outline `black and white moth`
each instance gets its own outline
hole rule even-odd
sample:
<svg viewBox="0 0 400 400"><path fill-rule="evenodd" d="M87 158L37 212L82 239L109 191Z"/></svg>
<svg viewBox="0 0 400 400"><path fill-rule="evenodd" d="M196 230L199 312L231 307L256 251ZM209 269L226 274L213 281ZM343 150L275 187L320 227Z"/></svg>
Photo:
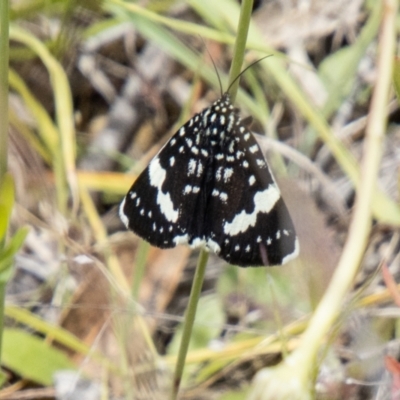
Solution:
<svg viewBox="0 0 400 400"><path fill-rule="evenodd" d="M238 110L233 107L228 92L209 107L197 114L178 130L154 158L133 184L120 206L120 218L126 226L151 244L161 248L172 248L179 244L187 244L193 248L204 246L229 263L240 266L281 265L295 258L299 251L299 245L291 218L269 167L253 135L241 121Z"/></svg>

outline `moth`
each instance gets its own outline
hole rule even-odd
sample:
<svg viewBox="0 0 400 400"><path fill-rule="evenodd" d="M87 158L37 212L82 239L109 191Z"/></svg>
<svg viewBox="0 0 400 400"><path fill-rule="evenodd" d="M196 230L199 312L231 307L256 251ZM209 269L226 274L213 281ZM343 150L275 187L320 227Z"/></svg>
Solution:
<svg viewBox="0 0 400 400"><path fill-rule="evenodd" d="M281 265L295 258L299 252L299 244L291 218L269 166L253 135L241 120L238 109L233 107L229 94L225 93L209 107L194 116L176 132L153 159L133 184L120 206L119 215L125 226L153 245L160 248L171 248L183 243L193 248L204 246L227 262L241 267L271 265Z"/></svg>

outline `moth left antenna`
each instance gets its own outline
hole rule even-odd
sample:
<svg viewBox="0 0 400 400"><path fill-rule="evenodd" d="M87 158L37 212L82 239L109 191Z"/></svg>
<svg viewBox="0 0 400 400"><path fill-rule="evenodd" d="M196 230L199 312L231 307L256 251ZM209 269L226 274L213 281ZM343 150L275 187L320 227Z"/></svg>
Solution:
<svg viewBox="0 0 400 400"><path fill-rule="evenodd" d="M206 50L211 60L215 71L217 76L220 88L221 98L223 94L223 92L222 84L218 70L212 56L207 47L205 42L204 42L203 38L200 39L202 39Z"/></svg>

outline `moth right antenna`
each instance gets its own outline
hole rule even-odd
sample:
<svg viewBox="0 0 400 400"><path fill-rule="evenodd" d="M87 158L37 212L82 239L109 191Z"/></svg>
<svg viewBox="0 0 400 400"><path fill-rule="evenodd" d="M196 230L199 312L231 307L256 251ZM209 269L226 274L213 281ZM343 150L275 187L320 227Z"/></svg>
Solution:
<svg viewBox="0 0 400 400"><path fill-rule="evenodd" d="M248 66L242 71L239 74L230 84L226 92L229 92L229 90L238 79L250 68L256 64L267 58L272 56L273 55L268 55L264 57L255 61Z"/></svg>

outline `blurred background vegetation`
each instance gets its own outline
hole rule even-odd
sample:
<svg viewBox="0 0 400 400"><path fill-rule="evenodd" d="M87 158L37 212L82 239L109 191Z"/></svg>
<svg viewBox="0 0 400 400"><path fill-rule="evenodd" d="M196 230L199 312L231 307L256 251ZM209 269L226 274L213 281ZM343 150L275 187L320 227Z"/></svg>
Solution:
<svg viewBox="0 0 400 400"><path fill-rule="evenodd" d="M124 228L117 215L118 204L136 177L178 127L221 95L217 75L210 58L215 62L225 90L240 6L235 0L161 0L134 2L115 0L77 2L73 0L17 0L10 3L9 139L8 165L15 182L15 205L10 224L10 235L17 235L17 248L28 231L24 244L15 257L13 273L7 287L0 399L166 399L181 335L181 324L198 254L184 247L164 251L149 246ZM289 1L263 0L255 3L247 46L246 65L264 56L272 55L243 74L236 103L243 117L253 116L252 127L277 177L300 238L301 256L282 268L236 268L210 256L184 375L182 398L201 399L211 398L244 399L256 371L276 364L296 347L308 320L325 291L340 256L350 224L372 94L378 75L377 62L384 1L340 0ZM372 208L374 223L359 273L315 365L315 397L321 399L392 399L399 390L398 294L395 281L400 277L399 240L400 211L399 206L400 115L394 89L385 107L388 120L380 172ZM396 61L394 86L398 85Z"/></svg>

